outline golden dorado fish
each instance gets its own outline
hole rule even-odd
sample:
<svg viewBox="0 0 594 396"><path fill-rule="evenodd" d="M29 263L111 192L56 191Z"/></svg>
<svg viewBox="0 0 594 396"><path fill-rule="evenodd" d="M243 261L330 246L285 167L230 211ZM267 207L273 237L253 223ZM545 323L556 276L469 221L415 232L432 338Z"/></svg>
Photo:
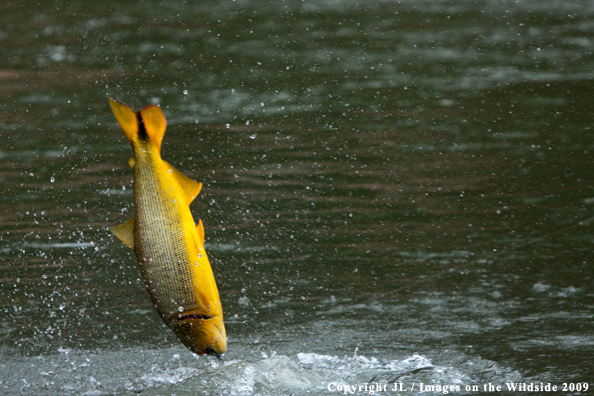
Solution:
<svg viewBox="0 0 594 396"><path fill-rule="evenodd" d="M109 101L115 117L134 150L134 157L129 162L134 172L134 217L118 226L110 228L114 235L135 252L146 288L157 311L163 320L175 333L186 347L198 354L212 354L218 356L226 351L226 334L223 322L223 314L215 279L204 248L204 231L202 221L195 224L189 206L201 190L202 184L187 177L163 160L160 155L161 145L167 124L162 110L156 105L148 106L136 113L129 107L110 98Z"/></svg>

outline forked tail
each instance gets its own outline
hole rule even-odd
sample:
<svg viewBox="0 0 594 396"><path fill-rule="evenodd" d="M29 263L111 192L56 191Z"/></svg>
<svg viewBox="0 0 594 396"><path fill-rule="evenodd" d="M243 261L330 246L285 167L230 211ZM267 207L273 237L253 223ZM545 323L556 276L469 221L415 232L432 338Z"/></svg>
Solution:
<svg viewBox="0 0 594 396"><path fill-rule="evenodd" d="M139 142L149 140L156 149L160 152L162 140L166 129L167 123L164 115L160 107L156 105L150 105L135 113L130 107L120 103L109 97L109 102L113 112L119 124L125 135L135 150Z"/></svg>

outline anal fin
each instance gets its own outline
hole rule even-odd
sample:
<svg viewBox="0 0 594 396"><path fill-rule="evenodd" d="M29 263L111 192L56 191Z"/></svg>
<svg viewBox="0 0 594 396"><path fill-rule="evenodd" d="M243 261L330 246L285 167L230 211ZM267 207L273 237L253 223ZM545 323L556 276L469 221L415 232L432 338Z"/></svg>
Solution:
<svg viewBox="0 0 594 396"><path fill-rule="evenodd" d="M133 250L135 250L134 239L134 218L132 218L117 226L111 227L109 229L114 235L126 245Z"/></svg>
<svg viewBox="0 0 594 396"><path fill-rule="evenodd" d="M202 188L202 184L186 176L165 161L164 162L168 168L170 174L172 174L180 186L185 198L188 205L197 197Z"/></svg>

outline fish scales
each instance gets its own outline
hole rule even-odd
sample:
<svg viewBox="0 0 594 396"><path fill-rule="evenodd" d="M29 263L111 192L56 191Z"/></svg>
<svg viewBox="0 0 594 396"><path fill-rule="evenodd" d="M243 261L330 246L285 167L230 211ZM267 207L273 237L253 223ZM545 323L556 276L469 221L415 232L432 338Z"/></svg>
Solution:
<svg viewBox="0 0 594 396"><path fill-rule="evenodd" d="M184 175L162 159L160 155L161 143L166 127L165 118L160 108L154 105L148 106L136 113L129 107L110 99L110 104L119 124L132 146L136 157L128 161L134 170L134 218L110 229L114 235L135 251L145 286L160 317L174 332L185 346L195 353L219 355L226 351L226 333L223 321L223 314L215 279L204 246L204 228L200 220L197 226L188 207L199 193L202 185Z"/></svg>
<svg viewBox="0 0 594 396"><path fill-rule="evenodd" d="M183 311L199 308L192 286L191 264L189 256L185 250L185 237L180 219L167 214L181 211L178 207L185 204L181 195L170 191L169 196L163 196L163 191L170 190L173 180L159 180L150 159L140 156L136 158L135 175L135 210L137 214L135 218L135 229L139 231L135 239L136 245L136 251L143 277L147 283L147 288L154 304L164 321Z"/></svg>

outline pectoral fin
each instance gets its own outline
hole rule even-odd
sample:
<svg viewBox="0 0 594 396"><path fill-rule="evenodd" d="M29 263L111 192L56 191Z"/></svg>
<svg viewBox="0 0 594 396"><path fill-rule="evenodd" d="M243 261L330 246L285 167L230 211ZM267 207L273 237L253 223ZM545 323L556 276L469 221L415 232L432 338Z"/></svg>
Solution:
<svg viewBox="0 0 594 396"><path fill-rule="evenodd" d="M130 158L128 162L129 166L133 169L134 169L135 162L135 158Z"/></svg>
<svg viewBox="0 0 594 396"><path fill-rule="evenodd" d="M134 241L134 218L132 218L127 221L117 226L109 228L112 233L126 245L133 250L135 250Z"/></svg>
<svg viewBox="0 0 594 396"><path fill-rule="evenodd" d="M197 197L202 187L202 183L196 182L195 180L191 179L183 174L168 163L164 161L168 169L170 174L174 176L180 187L184 195L184 197L188 205Z"/></svg>

